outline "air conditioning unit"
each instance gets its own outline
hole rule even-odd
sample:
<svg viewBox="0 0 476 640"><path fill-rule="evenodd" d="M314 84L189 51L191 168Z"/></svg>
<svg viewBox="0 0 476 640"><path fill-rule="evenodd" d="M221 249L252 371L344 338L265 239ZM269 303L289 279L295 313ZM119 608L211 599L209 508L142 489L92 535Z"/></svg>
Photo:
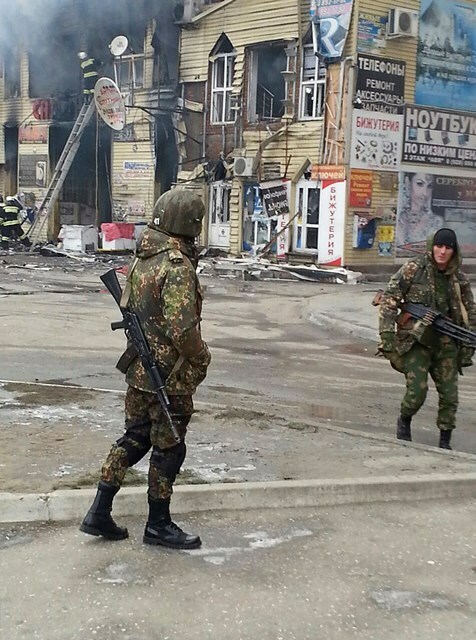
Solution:
<svg viewBox="0 0 476 640"><path fill-rule="evenodd" d="M393 8L389 10L386 34L386 38L409 37L418 37L418 24L419 14L415 11L403 8Z"/></svg>
<svg viewBox="0 0 476 640"><path fill-rule="evenodd" d="M180 0L175 3L174 10L174 18L176 23L183 24L191 23L193 18L199 13L203 5L203 0Z"/></svg>
<svg viewBox="0 0 476 640"><path fill-rule="evenodd" d="M251 177L253 174L253 157L238 157L234 159L233 171L235 176L240 177Z"/></svg>

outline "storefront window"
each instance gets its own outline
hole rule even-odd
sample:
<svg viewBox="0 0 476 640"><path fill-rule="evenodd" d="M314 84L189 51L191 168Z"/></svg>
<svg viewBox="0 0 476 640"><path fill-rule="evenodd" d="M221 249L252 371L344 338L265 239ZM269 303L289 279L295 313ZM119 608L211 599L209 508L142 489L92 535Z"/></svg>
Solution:
<svg viewBox="0 0 476 640"><path fill-rule="evenodd" d="M293 249L299 251L306 251L317 252L318 244L319 222L319 210L320 190L316 181L302 180L297 187L297 199L296 206L299 213L295 221L293 237Z"/></svg>
<svg viewBox="0 0 476 640"><path fill-rule="evenodd" d="M256 184L246 184L244 187L244 208L243 247L244 251L251 251L255 249L260 245L264 245L270 240L273 227L276 227L276 222L268 218L263 208L259 186Z"/></svg>

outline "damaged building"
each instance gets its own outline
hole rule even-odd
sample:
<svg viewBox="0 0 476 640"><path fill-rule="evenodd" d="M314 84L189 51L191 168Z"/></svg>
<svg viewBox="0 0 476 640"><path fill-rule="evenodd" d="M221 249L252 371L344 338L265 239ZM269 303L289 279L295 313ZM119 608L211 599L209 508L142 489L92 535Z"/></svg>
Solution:
<svg viewBox="0 0 476 640"><path fill-rule="evenodd" d="M77 52L84 51L101 63L100 75L116 80L121 89L127 109L127 121L122 131L113 131L95 116L85 129L81 141L58 198L48 217L47 236L54 241L61 225L99 225L110 221L133 222L149 219L157 195L169 188L175 180L178 160L175 121L179 31L174 13L176 3L168 0L105 0L99 4L93 0L46 0L41 6L22 0L2 9L1 50L3 72L0 85L0 192L8 196L22 190L26 195L27 205L33 208L41 203L82 105L82 75ZM117 57L109 46L118 35L126 35L127 48Z"/></svg>
<svg viewBox="0 0 476 640"><path fill-rule="evenodd" d="M48 237L54 240L61 224L143 223L150 219L158 195L175 184L185 184L203 197L207 213L200 243L212 250L236 256L259 253L263 248L277 259L338 267L389 267L424 246L426 230L420 231L414 219L465 234L465 253L476 258L476 138L473 134L476 53L471 23L463 19L476 10L476 0L423 2L407 0L405 7L395 6L392 0L107 0L45 0L40 10L28 0L4 6L1 29L2 75L0 89L0 188L3 195L23 191L31 205L41 203L82 103L78 50L102 60L101 74L117 81L126 104L125 127L113 132L99 117L92 118L48 223ZM428 190L421 202L411 196L414 176L422 175ZM119 53L109 46L119 35L127 39L127 47Z"/></svg>
<svg viewBox="0 0 476 640"><path fill-rule="evenodd" d="M204 241L210 247L237 254L271 243L271 250L279 256L306 254L316 257L318 250L318 230L323 221L319 214L319 193L316 189L320 176L312 175L312 166L320 163L323 151L326 68L315 55L309 17L309 2L305 0L261 0L255 3L244 0L225 0L204 7L181 28L180 55L180 78L184 98L183 129L187 134L179 148L179 180L192 182L201 189L209 211ZM288 224L276 241L272 240Z"/></svg>

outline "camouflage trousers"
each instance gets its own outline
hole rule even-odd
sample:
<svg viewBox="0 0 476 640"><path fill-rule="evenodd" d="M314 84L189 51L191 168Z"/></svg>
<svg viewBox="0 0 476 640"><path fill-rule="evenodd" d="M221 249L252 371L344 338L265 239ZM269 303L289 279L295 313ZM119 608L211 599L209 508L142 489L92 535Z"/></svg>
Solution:
<svg viewBox="0 0 476 640"><path fill-rule="evenodd" d="M102 468L101 479L115 486L121 486L128 468L136 464L152 449L149 463L148 492L153 499L164 499L172 496L173 484L186 456L185 436L193 411L193 403L191 395L169 396L171 417L182 440L178 445L172 435L160 405L154 394L142 391L129 386L125 398L125 433L112 447Z"/></svg>
<svg viewBox="0 0 476 640"><path fill-rule="evenodd" d="M406 353L400 359L401 370L406 376L406 392L401 404L401 416L410 417L417 413L425 401L428 389L428 374L433 378L439 399L437 425L440 430L452 430L455 426L455 421L458 404L458 348L454 340L446 336L441 336L434 347L429 348L417 343Z"/></svg>

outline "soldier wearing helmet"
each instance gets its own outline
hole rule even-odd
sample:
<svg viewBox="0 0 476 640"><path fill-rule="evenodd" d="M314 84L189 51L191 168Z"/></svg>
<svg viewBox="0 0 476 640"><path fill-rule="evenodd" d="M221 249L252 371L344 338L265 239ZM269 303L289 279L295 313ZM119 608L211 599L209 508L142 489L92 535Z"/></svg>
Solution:
<svg viewBox="0 0 476 640"><path fill-rule="evenodd" d="M177 188L163 194L156 203L154 222L150 223L138 241L135 258L130 267L122 304L128 305L139 315L144 331L166 383L166 389L171 405L171 414L181 438L179 445L174 441L148 377L136 353L129 347L119 361L120 369L125 373L128 386L125 402L125 433L113 446L103 466L96 498L80 528L83 532L115 540L127 538L127 529L117 526L110 514L114 497L121 485L127 469L143 458L152 447L148 479L149 515L143 538L144 543L182 549L197 548L202 544L198 536L185 533L171 519L169 507L175 481L186 455L185 436L193 411L193 396L198 385L205 379L211 357L200 328L202 296L196 270L198 256L194 240L200 234L205 208L200 198L187 189Z"/></svg>

